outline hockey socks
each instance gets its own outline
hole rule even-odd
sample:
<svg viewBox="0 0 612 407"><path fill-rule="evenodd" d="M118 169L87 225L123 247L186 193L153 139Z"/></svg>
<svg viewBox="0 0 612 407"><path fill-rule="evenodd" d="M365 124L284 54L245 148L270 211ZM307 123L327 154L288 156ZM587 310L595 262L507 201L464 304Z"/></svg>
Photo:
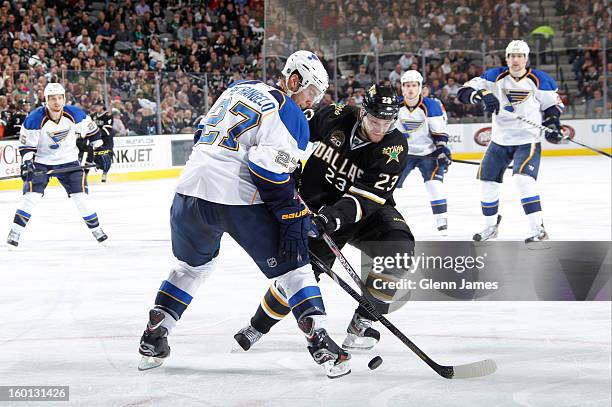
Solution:
<svg viewBox="0 0 612 407"><path fill-rule="evenodd" d="M543 222L542 217L542 211L540 197L536 190L536 180L529 176L518 174L513 177L521 198L521 203L529 222L530 228L532 231L536 231L540 226L541 228Z"/></svg>
<svg viewBox="0 0 612 407"><path fill-rule="evenodd" d="M162 310L173 318L165 318L163 325L171 332L175 325L191 302L200 285L208 278L214 269L216 262L216 258L201 266L191 266L184 262L179 262L172 270L167 279L162 282L155 299L155 308Z"/></svg>
<svg viewBox="0 0 612 407"><path fill-rule="evenodd" d="M258 331L264 334L269 332L272 327L286 316L288 315L291 310L276 281L269 287L262 300L256 312L251 319L250 324Z"/></svg>

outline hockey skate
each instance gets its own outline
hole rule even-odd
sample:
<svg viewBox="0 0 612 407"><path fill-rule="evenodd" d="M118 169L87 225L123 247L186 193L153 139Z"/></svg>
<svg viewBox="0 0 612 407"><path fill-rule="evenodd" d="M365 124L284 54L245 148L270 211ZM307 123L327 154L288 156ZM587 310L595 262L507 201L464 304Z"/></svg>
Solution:
<svg viewBox="0 0 612 407"><path fill-rule="evenodd" d="M239 346L245 351L248 351L263 335L263 334L250 325L248 325L240 330L233 336ZM238 350L238 347L234 347L233 351Z"/></svg>
<svg viewBox="0 0 612 407"><path fill-rule="evenodd" d="M99 243L102 243L108 239L108 237L103 230L99 227L92 229L92 233L93 235Z"/></svg>
<svg viewBox="0 0 612 407"><path fill-rule="evenodd" d="M496 224L491 226L486 227L484 230L479 233L474 234L473 241L480 242L493 239L498 236L498 228L501 221L501 215L498 215Z"/></svg>
<svg viewBox="0 0 612 407"><path fill-rule="evenodd" d="M165 317L164 313L157 309L151 309L149 312L149 320L146 328L141 338L139 349L139 353L143 355L137 369L141 371L152 369L161 366L166 358L170 355L170 348L167 341L168 330L161 325Z"/></svg>
<svg viewBox="0 0 612 407"><path fill-rule="evenodd" d="M380 333L376 329L372 328L372 321L363 317L356 313L355 313L347 329L347 336L342 344L342 348L347 349L353 349L368 350L373 348L380 339Z"/></svg>
<svg viewBox="0 0 612 407"><path fill-rule="evenodd" d="M533 235L524 240L526 245L528 249L536 250L548 249L552 246L549 241L549 237L542 223L542 225L536 227L533 231Z"/></svg>
<svg viewBox="0 0 612 407"><path fill-rule="evenodd" d="M443 237L448 235L448 225L447 218L438 218L437 221L437 229Z"/></svg>
<svg viewBox="0 0 612 407"><path fill-rule="evenodd" d="M7 238L7 242L9 250L12 250L18 247L20 235L20 232L13 229L11 229Z"/></svg>
<svg viewBox="0 0 612 407"><path fill-rule="evenodd" d="M351 373L349 361L351 357L350 354L338 346L327 333L324 328L317 328L317 316L310 316L304 318L298 322L299 327L307 335L308 349L315 362L324 368L326 375L330 378L337 378Z"/></svg>

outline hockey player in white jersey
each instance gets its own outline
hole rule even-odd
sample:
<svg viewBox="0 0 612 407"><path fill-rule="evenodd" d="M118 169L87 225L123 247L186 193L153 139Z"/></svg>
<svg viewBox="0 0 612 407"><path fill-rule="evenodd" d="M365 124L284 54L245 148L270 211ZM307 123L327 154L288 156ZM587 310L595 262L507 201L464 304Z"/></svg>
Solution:
<svg viewBox="0 0 612 407"><path fill-rule="evenodd" d="M452 161L451 151L447 147L449 133L447 127L447 117L442 103L436 99L422 96L423 77L417 70L408 70L401 77L401 87L404 100L395 126L408 138L409 153L420 157L409 156L406 166L398 182L397 188L401 188L407 176L415 167L419 169L423 178L429 197L432 211L436 219L437 229L441 234L446 235L448 226L447 215L447 201L443 181L444 175Z"/></svg>
<svg viewBox="0 0 612 407"><path fill-rule="evenodd" d="M520 195L520 200L532 231L524 242L528 244L549 239L543 224L541 202L536 186L541 154L541 131L526 123L517 119L512 112L550 128L554 132L546 132L545 137L551 143L559 143L563 140L559 117L564 107L558 95L556 82L547 74L539 70L528 68L529 47L527 43L521 40L512 40L506 48L506 60L508 67L500 67L487 70L484 74L465 83L458 93L459 99L464 103L482 103L486 111L492 114L492 135L478 172L478 177L481 181L481 202L482 212L485 218L485 229L473 236L474 241L483 241L497 237L499 224L501 220L499 213L499 190L507 166L513 160L513 177Z"/></svg>
<svg viewBox="0 0 612 407"><path fill-rule="evenodd" d="M23 200L15 214L13 223L7 239L9 248L18 246L21 234L32 216L33 210L42 198L51 176L46 174L48 170L58 170L79 166L76 142L78 137L87 139L94 150L94 161L99 169L107 171L111 163L111 158L107 150L100 150L102 142L98 127L82 109L76 106L66 105L65 89L58 83L48 83L44 90L45 104L28 114L21 128L19 151L22 157L21 174L23 181ZM75 204L81 216L97 241L102 242L108 238L100 226L97 213L91 208L88 199L88 187L85 172L81 169L65 172L54 175L65 189L69 197Z"/></svg>
<svg viewBox="0 0 612 407"><path fill-rule="evenodd" d="M237 82L224 91L198 126L196 143L179 181L171 210L171 236L173 253L178 261L158 291L154 307L149 313L149 321L141 339L139 351L143 356L139 369L144 370L159 366L170 353L167 337L191 301L201 283L212 273L219 251L222 234L228 233L249 255L268 278L274 279L286 296L299 327L306 336L308 349L317 364L322 365L329 377L337 377L350 373L349 364L350 355L339 347L327 334L325 309L320 290L309 262L308 235L313 226L307 208L296 198L294 182L290 175L301 160L307 159L310 153L308 123L302 111L321 99L328 86L328 76L320 61L313 52L299 51L290 56L282 72L284 76L279 89L258 81Z"/></svg>

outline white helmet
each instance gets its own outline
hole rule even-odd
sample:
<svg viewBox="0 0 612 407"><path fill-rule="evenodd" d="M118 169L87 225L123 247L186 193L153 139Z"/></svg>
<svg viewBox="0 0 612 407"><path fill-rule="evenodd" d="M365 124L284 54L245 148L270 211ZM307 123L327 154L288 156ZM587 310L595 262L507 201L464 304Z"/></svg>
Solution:
<svg viewBox="0 0 612 407"><path fill-rule="evenodd" d="M512 40L508 45L506 48L506 57L507 59L510 54L524 54L526 58L528 58L530 50L528 45L525 41L521 40Z"/></svg>
<svg viewBox="0 0 612 407"><path fill-rule="evenodd" d="M303 50L299 50L290 55L285 64L282 71L286 81L287 81L293 72L297 71L301 77L300 87L296 92L286 91L289 96L296 94L307 88L310 85L314 85L319 92L319 96L315 103L321 99L325 93L329 85L329 79L326 71L318 57L312 52Z"/></svg>
<svg viewBox="0 0 612 407"><path fill-rule="evenodd" d="M44 93L45 102L48 103L48 97L52 95L63 95L64 97L64 102L65 100L65 90L63 86L59 83L49 83L45 86Z"/></svg>
<svg viewBox="0 0 612 407"><path fill-rule="evenodd" d="M417 71L415 70L408 70L402 75L400 80L401 84L403 84L407 82L417 82L419 83L419 87L422 87L423 79L422 75Z"/></svg>

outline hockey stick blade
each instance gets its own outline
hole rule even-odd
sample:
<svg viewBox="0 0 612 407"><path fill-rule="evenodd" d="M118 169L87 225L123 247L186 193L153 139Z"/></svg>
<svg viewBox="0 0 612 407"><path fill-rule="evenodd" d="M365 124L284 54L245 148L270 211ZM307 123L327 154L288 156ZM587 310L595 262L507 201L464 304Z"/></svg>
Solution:
<svg viewBox="0 0 612 407"><path fill-rule="evenodd" d="M463 365L449 366L439 364L432 359L394 325L382 315L370 301L357 293L354 289L321 261L314 253L310 252L311 257L320 264L321 269L362 306L412 351L435 372L442 377L448 379L452 379L475 378L489 375L495 372L497 369L496 363L492 360L484 360Z"/></svg>
<svg viewBox="0 0 612 407"><path fill-rule="evenodd" d="M490 359L480 361L452 367L453 371L453 375L452 379L465 379L481 377L493 374L497 369L497 365L495 361Z"/></svg>

